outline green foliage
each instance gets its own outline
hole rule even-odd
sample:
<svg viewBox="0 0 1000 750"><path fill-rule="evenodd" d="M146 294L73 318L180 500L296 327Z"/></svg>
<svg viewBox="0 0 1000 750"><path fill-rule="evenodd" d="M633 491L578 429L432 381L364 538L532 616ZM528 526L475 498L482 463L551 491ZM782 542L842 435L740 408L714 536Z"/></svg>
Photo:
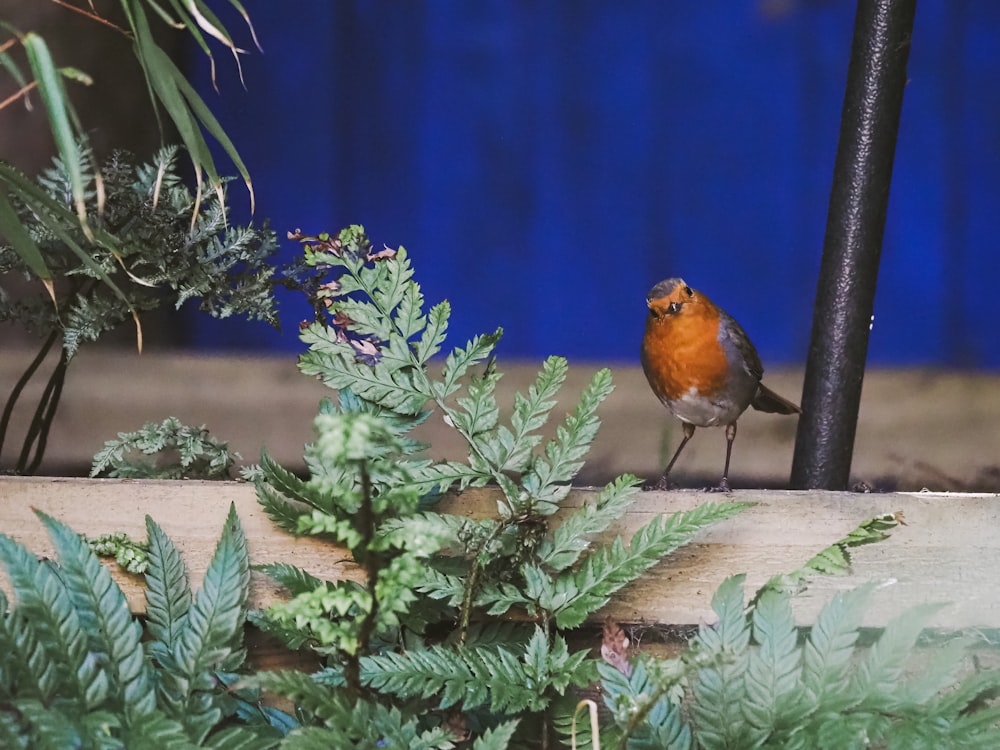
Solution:
<svg viewBox="0 0 1000 750"><path fill-rule="evenodd" d="M210 60L213 54L205 35L228 48L238 63L239 49L226 28L203 0L186 4L170 3L171 11L151 0L123 0L124 21L139 65L144 75L159 127L161 113L168 115L190 156L198 187L198 197L191 214L197 215L204 176L221 201L222 184L204 133L208 134L223 148L252 192L249 174L232 143L195 89L158 44L147 15L146 6L172 27L186 29ZM43 228L58 232L67 217L73 217L91 245L118 254L123 248L112 235L98 236L86 206L90 187L87 172L95 167L86 147L88 127L79 120L65 86L66 81L89 85L92 81L85 72L57 63L60 50L53 53L43 37L32 31L20 32L0 17L5 29L16 37L0 51L0 64L16 85L28 104L36 87L60 158L67 166L67 189L64 200L65 212L36 211L32 220ZM6 235L16 253L35 276L50 283L54 272L39 249L31 231L32 225L11 210L8 194L20 203L31 203L37 198L18 172L0 161L0 234ZM238 0L228 1L245 19L253 36L247 15ZM93 8L83 14L97 22L105 20ZM102 273L99 277L114 291L110 276ZM24 63L17 58L18 47L24 51ZM80 259L88 257L88 252L80 247Z"/></svg>
<svg viewBox="0 0 1000 750"><path fill-rule="evenodd" d="M600 669L608 703L629 747L647 747L647 738L665 727L672 745L661 734L656 747L699 748L895 748L994 747L1000 740L1000 709L990 702L1000 693L1000 671L983 671L961 681L957 676L970 644L962 639L949 641L939 653L923 651L924 659L913 658L918 638L940 606L918 606L893 619L868 648L858 646L859 622L873 589L872 585L838 594L823 610L803 641L792 617L790 592L766 589L746 610L741 575L725 580L712 600L718 622L702 626L689 651L651 681L640 660L628 676L607 665ZM633 718L644 713L649 719L638 724ZM678 693L688 683L690 691Z"/></svg>
<svg viewBox="0 0 1000 750"><path fill-rule="evenodd" d="M23 223L47 269L58 276L62 282L17 295L5 289L6 279L21 275L32 278L36 272L14 245L0 245L0 322L13 321L44 339L38 355L11 391L0 415L0 447L2 451L12 411L29 379L36 375L53 346L60 344L58 362L48 380L13 471L32 474L40 462L69 364L82 345L95 340L128 320L135 320L138 330L139 314L169 303L179 307L189 300L198 298L201 309L218 318L238 315L277 324L273 291L275 268L270 265L278 246L269 227L235 226L228 222L225 191L200 197L189 190L177 172L177 148L164 148L148 164L136 166L129 155L115 152L102 167L100 184L88 161L74 165L60 159L34 183L21 175L23 190L6 205ZM86 180L85 206L89 223L85 231L65 203L71 193L71 176L79 167Z"/></svg>
<svg viewBox="0 0 1000 750"><path fill-rule="evenodd" d="M775 576L757 593L757 597L770 590L782 590L794 593L803 589L810 578L823 575L843 575L850 572L851 564L851 549L880 541L888 537L888 531L905 522L900 513L889 513L866 520L844 537L820 551L797 570Z"/></svg>
<svg viewBox="0 0 1000 750"><path fill-rule="evenodd" d="M103 534L95 538L87 540L88 544L93 552L100 557L111 557L127 572L138 575L145 573L148 568L149 556L149 544L145 541L136 541L123 531Z"/></svg>
<svg viewBox="0 0 1000 750"><path fill-rule="evenodd" d="M0 562L5 567L16 601L13 606L0 594L0 733L4 747L59 747L102 748L158 747L275 748L288 722L278 715L248 711L254 696L229 694L225 676L241 668L244 656L241 645L249 577L246 542L232 508L201 590L193 595L175 547L151 519L146 518L150 538L146 622L133 618L124 595L78 533L38 511L51 539L59 562L39 558L5 535L0 535Z"/></svg>
<svg viewBox="0 0 1000 750"><path fill-rule="evenodd" d="M562 508L599 426L597 409L612 389L610 371L599 370L561 421L552 420L569 367L563 357L546 358L533 385L502 406L495 390L502 375L492 355L501 332L479 336L449 352L444 350L451 307L444 301L427 309L406 250L374 249L359 226L335 235L292 235L304 244L303 262L287 279L309 296L318 318L301 332L308 347L299 369L338 390L337 401L325 401L315 422L316 440L306 448L307 478L293 475L264 454L255 475L260 503L275 522L293 534L319 535L348 548L363 572L360 580L321 581L289 565L263 567L293 595L253 619L294 647L307 646L327 656L327 668L311 677L286 673L259 675L251 683L294 699L310 725L292 733L285 743L293 747L345 746L518 747L568 724L575 703L572 692L597 679L597 662L587 650L571 650L563 633L597 612L615 593L706 528L743 510L744 504L708 502L687 513L655 519L631 539L600 545L592 541L628 509L639 481L633 476L619 477L603 488L595 500L573 511ZM494 517L474 520L436 512L432 504L444 491L488 485L499 487L502 497ZM428 418L445 420L465 441L467 461L429 461L411 431ZM513 609L529 619L487 626L477 622ZM551 516L562 507L561 524L550 527Z"/></svg>
<svg viewBox="0 0 1000 750"><path fill-rule="evenodd" d="M278 248L271 230L229 225L225 193L205 195L194 221L191 212L199 199L183 182L177 169L177 147L161 148L152 161L138 166L130 154L115 151L101 167L103 203L95 186L96 173L85 162L73 165L59 159L39 177L35 202L12 202L35 241L47 267L66 281L56 290L55 307L47 295L19 298L0 292L0 320L11 320L42 335L58 330L68 357L72 357L83 342L92 341L133 317L133 312L153 309L170 300L178 307L191 298L201 299L201 309L219 318L236 314L276 323L271 285L274 268L268 264ZM59 210L71 188L71 173L82 169L87 187L85 208L95 237L106 243L83 253L88 239L72 214ZM11 246L0 246L0 273L31 273ZM105 277L114 283L115 289L97 282ZM51 217L44 223L38 216Z"/></svg>
<svg viewBox="0 0 1000 750"><path fill-rule="evenodd" d="M117 439L108 441L95 456L90 475L127 478L188 479L220 480L230 478L231 467L242 457L229 449L227 444L211 436L205 426L193 427L183 424L177 418L169 417L161 423L146 423L138 431L118 433ZM136 454L161 458L161 463L139 459Z"/></svg>

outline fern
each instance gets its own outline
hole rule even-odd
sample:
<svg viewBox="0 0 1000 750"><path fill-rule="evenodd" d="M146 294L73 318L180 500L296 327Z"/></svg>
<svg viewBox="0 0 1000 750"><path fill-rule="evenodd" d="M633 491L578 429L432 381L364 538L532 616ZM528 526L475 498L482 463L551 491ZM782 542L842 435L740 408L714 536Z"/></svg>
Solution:
<svg viewBox="0 0 1000 750"><path fill-rule="evenodd" d="M363 583L317 581L288 566L265 567L294 597L254 620L292 645L307 646L327 655L328 668L311 678L287 675L263 676L257 684L296 700L317 725L294 735L307 746L368 741L392 742L392 731L373 731L374 716L350 713L345 702L379 698L401 708L400 727L415 718L423 731L460 713L475 735L474 747L521 742L566 724L573 689L596 679L596 664L586 650L570 650L560 630L577 626L648 568L708 526L741 511L743 504L707 504L689 513L658 519L626 543L597 544L590 537L606 530L630 506L638 481L630 475L611 481L595 500L550 526L550 517L564 502L599 428L597 409L613 388L609 370L598 371L550 438L545 433L569 370L565 358L548 357L531 386L502 405L496 391L502 375L493 354L502 331L481 335L448 351L446 341L451 307L444 301L427 309L406 249L374 250L361 228L354 226L334 235L290 235L304 246L303 260L293 281L309 298L318 319L301 331L309 350L300 358L300 369L339 391L337 402L324 401L316 421L316 441L304 449L308 478L295 477L264 455L255 473L259 500L273 521L295 534L319 534L346 545L367 576ZM494 484L502 494L494 517L474 521L434 512L433 501L445 491ZM465 442L466 460L430 461L410 432L433 411ZM515 607L537 621L487 629L474 618L505 613ZM656 708L657 729L649 738L671 737L673 721ZM442 641L431 635L451 621L458 626ZM523 715L516 727L506 717Z"/></svg>
<svg viewBox="0 0 1000 750"><path fill-rule="evenodd" d="M584 558L578 569L563 572L554 581L551 600L535 602L540 609L552 613L559 627L574 627L606 604L612 595L654 565L664 556L689 542L699 533L709 526L736 515L745 508L746 503L705 503L692 510L659 517L635 532L627 547L619 537L609 545L600 547Z"/></svg>
<svg viewBox="0 0 1000 750"><path fill-rule="evenodd" d="M460 705L467 710L486 705L494 712L506 714L541 710L548 702L545 693L551 689L554 695L562 695L570 685L583 685L591 674L585 663L586 652L570 653L563 639L558 638L550 645L543 632L537 628L520 655L502 646L485 646L458 649L436 646L403 654L393 653L362 658L362 680L367 685L400 698L435 699L440 709Z"/></svg>
<svg viewBox="0 0 1000 750"><path fill-rule="evenodd" d="M693 747L691 728L684 719L679 695L671 695L683 684L684 671L669 674L652 660L638 659L630 674L625 674L606 662L598 665L604 696L604 702L621 733L606 733L602 745L615 746L669 750L688 750Z"/></svg>
<svg viewBox="0 0 1000 750"><path fill-rule="evenodd" d="M804 644L798 645L787 592L768 590L745 612L741 576L726 580L712 600L719 623L701 628L690 663L696 675L690 710L699 747L746 747L843 748L885 746L896 748L989 747L1000 741L1000 711L988 701L1000 694L1000 671L990 669L960 681L958 666L970 643L962 639L954 639L944 651L924 660L920 672L910 663L919 636L940 606L920 605L892 620L868 649L857 645L860 614L872 591L871 585L839 594L824 607Z"/></svg>
<svg viewBox="0 0 1000 750"><path fill-rule="evenodd" d="M133 156L115 151L97 171L86 149L70 164L59 160L35 184L11 168L0 169L3 179L18 186L13 201L2 200L9 221L22 225L35 247L35 263L23 255L24 248L0 243L0 280L5 273L41 282L37 270L45 267L59 283L4 288L0 282L0 322L13 321L42 339L38 360L26 367L25 380L37 375L39 364L55 345L59 345L59 362L50 375L12 471L32 474L41 462L68 369L81 347L126 323L140 324L140 314L167 305L181 306L196 298L201 309L217 318L237 315L278 325L273 287L280 279L273 261L278 248L274 233L268 227L236 226L229 221L224 188L209 194L192 193L178 173L176 146L160 150L150 163L136 166ZM127 476L130 469L118 459L132 447L109 447L110 453L100 455L98 469ZM66 185L79 179L91 189L80 196L79 210L86 210L86 219L67 209ZM197 469L221 473L229 468L218 455L208 466L197 462ZM12 410L25 391L18 387L10 392L4 410ZM156 467L146 463L133 468L139 472L156 472ZM225 449L208 445L204 453ZM0 449L6 437L0 429ZM99 191L95 175L102 175Z"/></svg>
<svg viewBox="0 0 1000 750"><path fill-rule="evenodd" d="M108 441L95 456L90 475L127 478L190 479L228 479L232 466L242 457L229 449L228 444L211 437L204 425L197 428L182 424L177 418L169 417L161 423L146 423L137 431L119 433L117 439ZM168 460L161 464L136 458L136 454L147 456L169 456Z"/></svg>
<svg viewBox="0 0 1000 750"><path fill-rule="evenodd" d="M582 553L591 547L593 543L586 537L603 532L616 520L622 516L631 504L633 495L641 481L632 475L624 475L615 479L602 490L594 502L585 504L578 510L565 516L549 538L543 540L538 549L539 563L556 572L563 571L576 563Z"/></svg>
<svg viewBox="0 0 1000 750"><path fill-rule="evenodd" d="M214 674L220 662L200 661L196 674L185 670L183 656L192 631L207 631L216 647L215 656L240 642L243 627L242 608L248 589L243 539L232 512L204 586L193 604L176 550L149 518L150 540L146 627L132 615L124 595L82 537L51 517L37 513L52 540L59 562L40 560L10 538L0 535L0 561L5 567L17 601L11 608L1 596L0 645L0 735L5 747L171 747L275 748L287 723L276 714L252 716L233 726L240 699L229 695ZM204 629L199 628L191 612L208 614L212 622ZM179 698L178 693L197 697L189 703ZM240 666L232 658L226 666ZM204 592L219 589L219 595Z"/></svg>
<svg viewBox="0 0 1000 750"><path fill-rule="evenodd" d="M94 661L106 662L99 674L109 677L107 686L101 685L98 691L93 684L88 692L87 706L92 707L98 703L92 694L100 692L102 701L110 695L118 696L115 703L124 707L130 722L141 721L155 710L152 675L141 648L142 627L131 618L127 601L107 571L91 552L86 542L66 526L40 512L38 514L60 552L61 578L67 587L71 603L88 635L88 650L92 659L94 654L103 655Z"/></svg>
<svg viewBox="0 0 1000 750"><path fill-rule="evenodd" d="M760 730L755 730L742 715L745 706L750 711L749 698L744 679L748 665L751 628L744 615L743 575L727 579L713 596L712 608L719 618L715 625L701 628L695 644L712 663L699 671L693 685L695 701L692 707L692 716L696 724L699 742L706 748L724 748L744 745L749 747L759 742L764 735Z"/></svg>

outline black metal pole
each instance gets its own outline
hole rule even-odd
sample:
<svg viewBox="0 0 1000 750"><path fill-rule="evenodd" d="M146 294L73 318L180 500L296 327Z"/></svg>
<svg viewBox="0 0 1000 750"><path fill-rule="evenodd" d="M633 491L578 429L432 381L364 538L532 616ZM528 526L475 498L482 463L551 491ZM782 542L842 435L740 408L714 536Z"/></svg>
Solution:
<svg viewBox="0 0 1000 750"><path fill-rule="evenodd" d="M846 489L848 484L871 322L897 135L907 71L916 0L858 0L813 322L791 478L793 488Z"/></svg>

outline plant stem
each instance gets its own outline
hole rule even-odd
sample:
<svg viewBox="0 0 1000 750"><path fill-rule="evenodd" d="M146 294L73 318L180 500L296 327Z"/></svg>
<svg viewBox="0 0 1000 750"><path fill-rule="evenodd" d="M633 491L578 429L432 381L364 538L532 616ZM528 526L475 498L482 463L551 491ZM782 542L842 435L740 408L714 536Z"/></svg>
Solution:
<svg viewBox="0 0 1000 750"><path fill-rule="evenodd" d="M347 686L351 693L356 696L362 695L363 689L360 678L360 654L367 652L378 614L378 600L376 596L376 584L379 573L384 563L382 556L371 549L376 530L375 514L373 509L371 480L366 464L362 462L360 468L362 499L358 514L358 524L362 539L359 549L364 550L364 559L357 561L362 563L366 571L368 591L371 597L371 607L360 623L358 630L358 647L355 653L348 655L344 673Z"/></svg>
<svg viewBox="0 0 1000 750"><path fill-rule="evenodd" d="M47 383L31 421L15 470L19 474L30 474L36 470L43 457L49 431L60 399L69 360L64 349L60 353L59 360ZM32 447L35 453L32 458Z"/></svg>
<svg viewBox="0 0 1000 750"><path fill-rule="evenodd" d="M58 331L53 330L48 336L37 355L29 364L12 389L7 399L3 412L0 416L0 451L1 453L14 408L27 384L39 368L58 337Z"/></svg>
<svg viewBox="0 0 1000 750"><path fill-rule="evenodd" d="M49 396L38 434L34 457L24 473L31 476L37 470L45 453L48 436L59 404L67 370L69 358L65 350L61 350L59 361L50 379L51 390L47 389Z"/></svg>

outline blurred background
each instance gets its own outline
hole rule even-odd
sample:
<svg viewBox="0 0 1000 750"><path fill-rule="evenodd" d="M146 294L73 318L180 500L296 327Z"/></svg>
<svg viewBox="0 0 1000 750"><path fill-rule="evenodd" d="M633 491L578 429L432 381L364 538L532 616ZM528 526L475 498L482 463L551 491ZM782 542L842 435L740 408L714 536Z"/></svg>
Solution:
<svg viewBox="0 0 1000 750"><path fill-rule="evenodd" d="M219 14L250 54L242 56L245 90L230 57L217 49L218 95L212 89L208 62L196 47L174 46L245 160L257 190L256 222L268 220L281 237L295 227L311 233L364 223L374 243L408 247L429 301L448 298L454 307L452 331L459 340L503 325L502 356L535 360L552 353L578 360L636 363L647 289L663 277L680 276L715 299L745 325L768 367L805 362L855 7L847 0L708 0L699 3L627 2L391 2L387 0L305 0L292 4L244 0L262 47L260 54L235 12ZM1000 265L994 218L1000 201L1000 4L992 0L922 0L918 7L870 350L872 364L996 368ZM21 3L16 13L36 14L92 52L93 65L77 60L106 89L99 106L100 148L125 145L147 155L158 141L142 90L142 79L122 80L114 56L130 54L126 42L48 3ZM191 309L159 336L168 343L208 351L299 351L296 322L307 315L289 298L283 305L284 333L240 321L217 322ZM18 138L0 138L1 157L32 163L17 124ZM238 220L249 220L246 196L236 184L230 189ZM41 164L47 159L44 131L38 135ZM219 169L234 174L221 152Z"/></svg>

